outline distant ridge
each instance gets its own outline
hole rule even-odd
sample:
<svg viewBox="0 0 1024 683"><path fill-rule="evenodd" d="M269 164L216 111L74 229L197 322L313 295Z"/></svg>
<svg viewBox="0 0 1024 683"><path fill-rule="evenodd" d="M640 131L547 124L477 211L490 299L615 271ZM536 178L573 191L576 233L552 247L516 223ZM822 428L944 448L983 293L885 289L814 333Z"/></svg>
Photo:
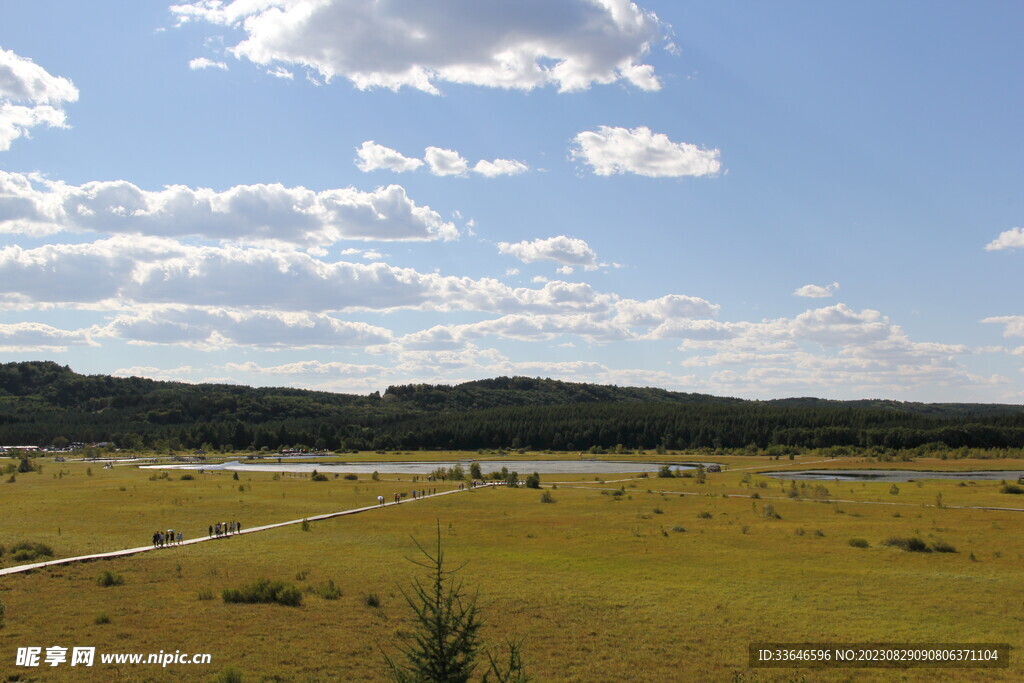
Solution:
<svg viewBox="0 0 1024 683"><path fill-rule="evenodd" d="M453 448L530 447L564 450L621 445L649 448L659 444L674 448L769 446L773 444L806 447L846 446L904 448L937 442L950 447L1024 447L1024 406L1003 404L931 404L877 399L842 401L805 397L758 401L641 387L623 387L524 377L500 377L449 385L414 384L389 386L385 392L363 396L286 388L264 388L219 384L197 384L81 374L51 361L0 364L0 443L49 445L52 441L112 441L127 448L198 448L202 446L269 449L298 444L336 448Z"/></svg>

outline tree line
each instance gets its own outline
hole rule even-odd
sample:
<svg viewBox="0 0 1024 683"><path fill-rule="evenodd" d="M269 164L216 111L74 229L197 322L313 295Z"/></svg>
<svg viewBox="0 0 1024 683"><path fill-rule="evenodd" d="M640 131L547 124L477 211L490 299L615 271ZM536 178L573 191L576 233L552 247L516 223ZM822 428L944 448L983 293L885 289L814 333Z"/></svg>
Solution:
<svg viewBox="0 0 1024 683"><path fill-rule="evenodd" d="M228 385L196 385L131 378L81 375L53 362L0 364L0 444L45 446L60 442L111 442L125 449L180 450L187 449L274 450L301 445L311 448L369 450L530 448L535 450L576 451L622 447L627 449L808 448L844 447L906 449L935 445L951 448L1024 448L1024 409L1020 406L977 406L969 404L902 404L890 401L842 402L803 398L761 402L644 388L627 388L518 377L483 380L454 386L417 384L390 387L381 395L357 396L283 388L256 388Z"/></svg>

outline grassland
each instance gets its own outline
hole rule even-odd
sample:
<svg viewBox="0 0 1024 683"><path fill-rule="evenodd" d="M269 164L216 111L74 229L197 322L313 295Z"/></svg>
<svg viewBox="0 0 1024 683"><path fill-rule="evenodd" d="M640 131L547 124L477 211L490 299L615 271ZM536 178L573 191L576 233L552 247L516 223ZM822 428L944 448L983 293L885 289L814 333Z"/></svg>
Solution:
<svg viewBox="0 0 1024 683"><path fill-rule="evenodd" d="M405 559L416 552L410 537L429 540L439 522L445 548L483 604L488 643L524 636L527 666L537 680L933 680L937 670L749 670L746 649L751 642L1003 642L1022 646L1021 596L1024 592L1024 513L956 507L1024 507L1024 497L1000 493L1000 482L964 483L930 480L896 485L878 482L789 483L764 477L744 467L799 468L821 458L774 461L753 457L721 459L730 469L705 480L556 475L555 504L542 504L537 490L483 489L316 523L307 532L296 526L110 561L62 566L0 579L0 598L7 607L6 627L0 630L0 673L29 680L210 680L230 666L250 680L381 680L381 655L410 625L400 590L419 571ZM323 482L264 473L209 473L181 481L181 470L153 480L153 470L46 462L42 473L19 474L13 484L0 483L1 545L27 540L47 543L59 557L147 544L154 529L173 527L195 537L214 521L238 519L247 527L365 505L418 485L382 473L383 481L333 479ZM66 666L37 670L14 668L15 650L28 645L96 646L98 652L210 652L214 662L207 666L95 666L86 674ZM333 580L342 597L330 601L308 591L301 607L223 603L220 593L263 578L290 582L307 591ZM1022 461L933 460L884 465L917 469L1024 469ZM1021 680L1024 666L1015 659L1009 669L940 670L943 680ZM957 553L908 553L881 544L893 535L951 544ZM124 577L123 585L100 587L96 579L106 569ZM851 458L811 466L861 468L868 464ZM850 547L851 537L868 540L868 548ZM365 604L370 592L381 598L379 608ZM779 518L764 516L770 504Z"/></svg>

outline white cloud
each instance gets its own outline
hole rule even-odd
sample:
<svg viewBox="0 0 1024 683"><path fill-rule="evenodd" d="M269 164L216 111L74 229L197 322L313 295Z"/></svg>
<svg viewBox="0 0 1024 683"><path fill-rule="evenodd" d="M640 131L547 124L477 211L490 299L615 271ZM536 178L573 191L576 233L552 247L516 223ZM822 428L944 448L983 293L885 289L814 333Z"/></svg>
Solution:
<svg viewBox="0 0 1024 683"><path fill-rule="evenodd" d="M625 299L616 304L617 312L616 321L625 326L653 326L684 319L711 318L718 314L720 307L701 298L674 294L655 299L644 301Z"/></svg>
<svg viewBox="0 0 1024 683"><path fill-rule="evenodd" d="M387 373L388 369L382 366L351 364L336 362L324 362L313 360L285 364L274 366L261 366L254 362L236 363L226 363L224 369L234 372L243 372L253 374L286 375L331 375L347 377L358 377L375 376Z"/></svg>
<svg viewBox="0 0 1024 683"><path fill-rule="evenodd" d="M251 243L283 243L304 246L329 245L341 240L456 240L459 230L427 206L418 206L399 185L390 185L368 193L349 188L315 192L300 186L289 188L279 184L238 185L222 192L176 185L157 191L144 191L128 181L90 182L76 187L31 176L0 171L0 232L44 234L61 230L140 234L173 237L194 236Z"/></svg>
<svg viewBox="0 0 1024 683"><path fill-rule="evenodd" d="M517 268L508 268L505 272L506 277L507 276L515 276L520 274L520 270Z"/></svg>
<svg viewBox="0 0 1024 683"><path fill-rule="evenodd" d="M892 335L894 329L888 318L877 311L866 309L858 313L850 309L844 303L832 306L806 311L795 318L790 326L792 337L797 340L804 340L816 342L825 346L839 346L851 344L858 344L885 339Z"/></svg>
<svg viewBox="0 0 1024 683"><path fill-rule="evenodd" d="M596 267L597 255L584 240L563 235L544 239L536 239L531 242L525 241L515 243L499 242L498 247L500 253L510 255L526 263L530 263L542 260L551 260L565 265L591 267Z"/></svg>
<svg viewBox="0 0 1024 683"><path fill-rule="evenodd" d="M267 74L280 79L287 80L294 80L294 73L280 66L275 67L275 68L267 70Z"/></svg>
<svg viewBox="0 0 1024 683"><path fill-rule="evenodd" d="M473 172L489 177L495 177L503 175L517 175L528 171L529 167L525 164L516 160L500 159L494 159L493 161L481 160L476 163L473 168Z"/></svg>
<svg viewBox="0 0 1024 683"><path fill-rule="evenodd" d="M1019 227L1015 227L1002 233L985 247L986 250L999 250L1011 248L1024 248L1024 231Z"/></svg>
<svg viewBox="0 0 1024 683"><path fill-rule="evenodd" d="M432 174L439 176L452 176L450 175L462 176L466 175L468 168L468 162L456 151L431 146L426 148L424 157L429 167Z"/></svg>
<svg viewBox="0 0 1024 683"><path fill-rule="evenodd" d="M363 0L195 0L170 7L180 22L203 21L222 26L236 26L245 31L245 39L230 49L234 55L264 66L276 63L306 67L326 80L342 75L361 89L381 87L397 90L404 86L435 93L440 82L525 90L552 85L564 92L624 80L645 91L661 88L651 66L640 62L667 29L654 14L627 0L549 0L537 3L502 3L441 1L428 3L404 1L367 3Z"/></svg>
<svg viewBox="0 0 1024 683"><path fill-rule="evenodd" d="M616 127L600 126L597 131L584 131L576 135L571 153L573 158L581 160L590 166L594 174L604 176L627 173L650 177L704 176L718 174L721 168L719 149L704 149L691 144L673 142L664 134L654 134L647 126L630 129Z"/></svg>
<svg viewBox="0 0 1024 683"><path fill-rule="evenodd" d="M164 369L152 366L135 366L117 369L110 373L114 376L125 377L142 377L158 381L187 381L188 376L193 375L194 369L190 366L184 365L176 368Z"/></svg>
<svg viewBox="0 0 1024 683"><path fill-rule="evenodd" d="M188 65L191 70L201 70L210 68L214 68L222 70L228 70L228 65L224 62L214 61L204 57L200 57L190 60Z"/></svg>
<svg viewBox="0 0 1024 683"><path fill-rule="evenodd" d="M167 239L122 236L83 244L53 244L33 249L11 246L0 249L0 303L9 307L64 305L116 308L144 304L201 306L311 312L414 309L442 311L469 310L503 313L594 313L611 310L617 296L596 292L588 283L549 282L539 289L513 288L496 279L447 276L377 263L370 264L322 261L307 253L261 248L189 246Z"/></svg>
<svg viewBox="0 0 1024 683"><path fill-rule="evenodd" d="M46 352L66 351L69 346L94 345L89 330L64 330L40 323L30 322L8 324L0 324L0 352L12 353L41 351Z"/></svg>
<svg viewBox="0 0 1024 683"><path fill-rule="evenodd" d="M0 151L9 150L11 143L21 137L29 137L31 128L43 125L50 127L67 128L66 115L62 107L64 103L77 101L79 92L69 79L52 75L31 60L20 56L12 51L0 49Z"/></svg>
<svg viewBox="0 0 1024 683"><path fill-rule="evenodd" d="M220 309L201 309L178 307L159 307L142 312L117 316L99 335L119 338L133 343L185 345L206 350L231 347L278 348L294 349L301 348L363 347L372 344L386 343L392 336L389 330L364 323L343 321L329 316L305 313L286 313L270 311L244 311Z"/></svg>
<svg viewBox="0 0 1024 683"><path fill-rule="evenodd" d="M424 162L418 159L405 157L400 152L371 141L366 141L356 150L358 159L356 165L361 171L368 172L380 169L384 169L399 173L413 171L422 166Z"/></svg>
<svg viewBox="0 0 1024 683"><path fill-rule="evenodd" d="M809 298L827 298L833 296L839 288L839 282L834 282L824 287L812 284L805 285L795 290L793 294L797 296Z"/></svg>
<svg viewBox="0 0 1024 683"><path fill-rule="evenodd" d="M982 320L981 323L989 323L1002 324L1005 326L1003 336L1006 337L1024 337L1024 314L1017 316L1009 316L989 317Z"/></svg>
<svg viewBox="0 0 1024 683"><path fill-rule="evenodd" d="M566 265L556 268L556 272L563 275L570 275L574 273L574 267Z"/></svg>

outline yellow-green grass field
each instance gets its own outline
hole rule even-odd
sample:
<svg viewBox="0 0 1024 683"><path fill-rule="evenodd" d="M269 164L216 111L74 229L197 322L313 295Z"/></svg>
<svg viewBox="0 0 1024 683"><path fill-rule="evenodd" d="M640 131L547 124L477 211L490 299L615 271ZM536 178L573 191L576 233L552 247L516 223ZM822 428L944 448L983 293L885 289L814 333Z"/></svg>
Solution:
<svg viewBox="0 0 1024 683"><path fill-rule="evenodd" d="M1021 610L1024 591L1024 513L956 507L1024 507L1024 496L1000 493L1000 481L897 483L832 481L791 485L742 468L894 467L930 470L1024 469L1021 460L925 460L877 465L853 458L808 465L819 458L771 461L763 457L643 456L637 460L716 460L731 468L700 483L695 478L634 478L618 475L545 475L541 480L567 482L548 490L556 502L544 505L537 490L499 488L471 491L314 523L305 532L300 525L113 560L62 566L0 578L0 599L6 606L6 626L0 630L0 681L19 674L22 680L211 680L232 666L251 681L381 680L384 676L382 650L393 654L395 638L409 631L410 613L399 590L423 572L405 559L416 555L412 537L430 544L439 523L445 550L483 606L484 638L497 655L505 638L523 638L527 669L538 681L705 680L1021 680L1024 668L1014 650L1010 669L750 669L746 650L751 642L956 642L1024 644ZM449 490L454 484L417 482L381 473L383 481L332 479L325 482L268 473L209 473L181 481L182 470L151 481L154 470L44 461L43 473L19 474L11 485L0 480L0 546L26 540L47 543L58 557L146 545L155 529L182 528L192 538L214 521L238 519L247 527L373 504L377 496L429 486ZM96 665L91 669L15 667L18 646L95 646L98 652L210 652L211 665ZM307 592L301 606L225 604L220 592L263 578L287 581L310 592L331 579L343 594L335 601ZM892 536L951 544L956 553L912 553L881 545ZM105 569L123 576L125 584L100 588L96 579ZM380 597L380 607L366 606L370 593ZM851 547L852 538L867 540L869 548ZM473 454L443 454L462 458L497 459ZM769 504L780 518L764 516ZM14 564L6 553L0 567Z"/></svg>

